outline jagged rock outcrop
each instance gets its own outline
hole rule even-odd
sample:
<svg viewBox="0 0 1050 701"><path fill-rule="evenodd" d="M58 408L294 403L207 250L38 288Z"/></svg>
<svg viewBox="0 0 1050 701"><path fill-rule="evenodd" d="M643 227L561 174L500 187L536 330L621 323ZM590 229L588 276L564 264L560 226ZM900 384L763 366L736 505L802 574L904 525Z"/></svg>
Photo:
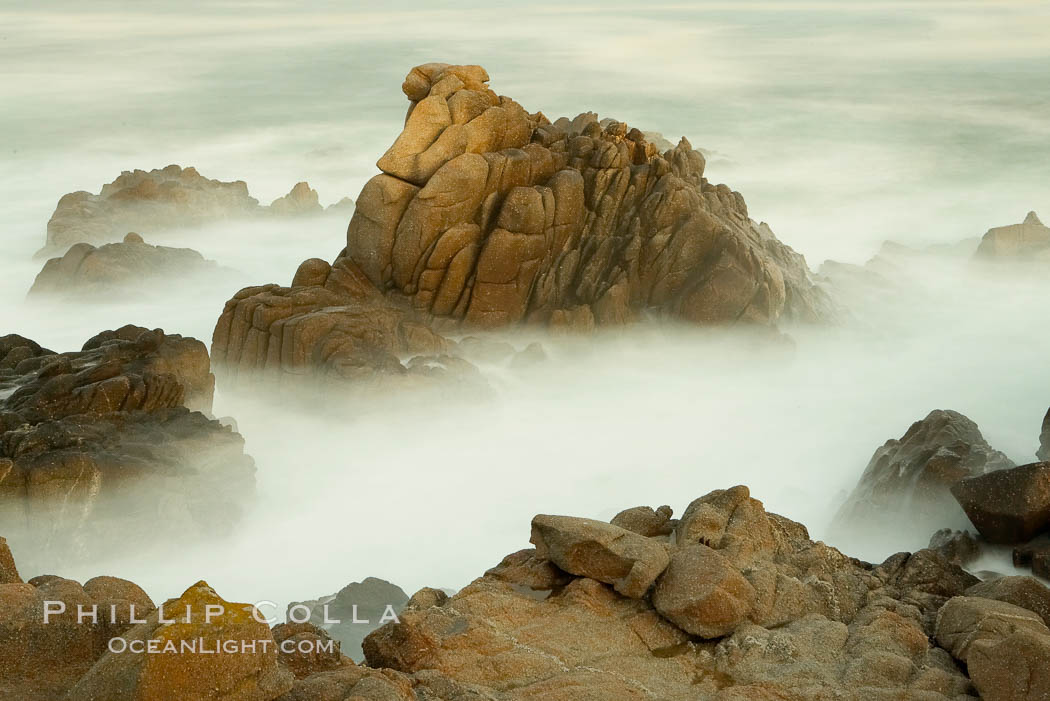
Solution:
<svg viewBox="0 0 1050 701"><path fill-rule="evenodd" d="M120 243L107 244L97 247L87 243L79 243L72 246L61 256L49 259L38 274L29 292L29 297L53 296L88 297L109 295L116 291L137 288L141 290L144 285L159 284L170 285L190 277L196 279L202 275L218 275L221 271L218 265L192 249L149 245L137 233L128 233Z"/></svg>
<svg viewBox="0 0 1050 701"><path fill-rule="evenodd" d="M364 186L348 228L345 248L331 265L315 258L302 264L290 288L270 285L243 290L228 303L213 336L213 359L241 370L274 369L302 372L287 359L304 359L324 367L355 365L392 367L388 356L414 352L390 319L432 328L495 327L524 322L579 329L619 324L650 315L701 323L724 324L826 319L833 313L831 301L812 282L803 258L775 238L768 226L751 221L741 195L704 178L704 157L685 140L661 153L640 131L614 121L603 127L593 113L551 121L490 90L482 67L428 64L412 69L402 88L411 103L403 132L377 163L382 172Z"/></svg>
<svg viewBox="0 0 1050 701"><path fill-rule="evenodd" d="M46 244L42 252L54 253L78 243L99 245L119 241L129 232L140 232L148 236L167 229L198 226L209 223L273 213L281 215L318 213L322 211L315 192L305 183L298 183L288 195L275 201L272 207L261 207L256 199L250 196L245 181L224 182L203 177L195 168L170 165L162 169L125 171L112 182L104 185L98 195L83 191L68 193L60 199L48 223Z"/></svg>
<svg viewBox="0 0 1050 701"><path fill-rule="evenodd" d="M983 237L974 257L983 260L1014 261L1045 261L1050 259L1050 227L1044 226L1034 211L1030 211L1022 223L992 228Z"/></svg>
<svg viewBox="0 0 1050 701"><path fill-rule="evenodd" d="M310 188L309 184L305 182L298 182L288 194L273 201L270 206L270 211L274 214L285 216L290 216L306 214L316 214L321 213L323 209L319 202L319 197L317 191Z"/></svg>
<svg viewBox="0 0 1050 701"><path fill-rule="evenodd" d="M82 558L100 555L109 548L143 547L165 537L192 538L227 533L254 491L254 465L239 435L202 413L211 409L214 380L205 346L195 339L132 326L97 334L77 352L56 353L18 335L0 337L0 529L42 558Z"/></svg>
<svg viewBox="0 0 1050 701"><path fill-rule="evenodd" d="M1014 462L989 445L974 422L960 413L949 410L934 410L922 420L914 423L900 439L891 439L875 451L857 485L835 517L834 527L851 531L879 530L904 524L929 533L946 525L961 526L967 523L949 489L960 480L1014 467Z"/></svg>
<svg viewBox="0 0 1050 701"><path fill-rule="evenodd" d="M409 600L409 596L398 586L382 579L367 577L363 581L350 583L335 594L318 598L289 604L288 616L292 621L307 618L310 623L319 627L340 643L342 652L357 662L363 659L362 643L365 637L393 615L399 614Z"/></svg>

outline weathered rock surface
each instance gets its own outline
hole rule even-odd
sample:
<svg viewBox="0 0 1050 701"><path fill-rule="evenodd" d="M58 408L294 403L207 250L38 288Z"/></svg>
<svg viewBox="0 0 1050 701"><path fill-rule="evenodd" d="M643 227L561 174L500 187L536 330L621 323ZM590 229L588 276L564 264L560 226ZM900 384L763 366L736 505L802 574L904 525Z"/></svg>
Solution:
<svg viewBox="0 0 1050 701"><path fill-rule="evenodd" d="M1007 576L979 583L966 590L965 595L969 597L979 597L1003 601L1038 614L1046 624L1050 626L1050 589L1033 577L1027 576Z"/></svg>
<svg viewBox="0 0 1050 701"><path fill-rule="evenodd" d="M15 334L0 338L0 494L0 528L38 558L81 558L102 555L109 547L145 547L166 536L180 538L213 537L228 531L254 490L254 465L239 435L200 412L210 411L214 383L205 346L196 340L131 326L98 334L76 352L56 353Z"/></svg>
<svg viewBox="0 0 1050 701"><path fill-rule="evenodd" d="M1050 259L1050 229L1044 225L1034 211L1030 211L1022 223L990 229L984 236L976 253L977 258L985 260L1001 260L1022 261L1045 260Z"/></svg>
<svg viewBox="0 0 1050 701"><path fill-rule="evenodd" d="M616 591L630 598L642 598L668 564L670 559L666 548L660 543L614 525L588 519L564 516L539 515L533 518L531 542L536 546L537 557L547 559L564 571L580 576L584 576L612 585Z"/></svg>
<svg viewBox="0 0 1050 701"><path fill-rule="evenodd" d="M251 197L244 181L226 182L205 178L195 168L170 165L162 169L125 171L112 182L104 185L98 195L83 191L68 193L60 199L47 226L47 242L43 252L60 252L76 243L101 244L119 241L130 231L149 235L168 229L199 226L208 223L274 213L280 215L316 213L322 211L315 192L305 183L299 183L287 196L277 199L271 208L261 207L256 199Z"/></svg>
<svg viewBox="0 0 1050 701"><path fill-rule="evenodd" d="M963 525L966 521L949 489L960 480L1015 466L1006 456L989 445L974 422L960 413L949 410L934 410L922 420L914 423L900 439L891 439L875 451L857 485L835 517L834 527L856 531L878 529L903 524L929 532L947 525Z"/></svg>
<svg viewBox="0 0 1050 701"><path fill-rule="evenodd" d="M251 604L237 604L224 601L204 582L198 582L175 601L168 602L122 636L130 644L153 645L158 652L150 654L107 651L65 696L70 701L159 701L163 699L181 699L197 701L268 701L291 689L293 674L279 663L277 646L267 625L256 620ZM191 653L182 649L183 643L195 645ZM161 614L174 623L161 622ZM201 649L212 650L202 654Z"/></svg>
<svg viewBox="0 0 1050 701"><path fill-rule="evenodd" d="M932 536L928 546L929 549L937 552L954 564L964 567L976 560L980 553L980 543L967 531L961 531L949 529L941 529Z"/></svg>
<svg viewBox="0 0 1050 701"><path fill-rule="evenodd" d="M969 656L968 669L981 698L990 701L1039 701L1050 699L1050 636L1027 630L1021 630L999 641L979 641L973 645Z"/></svg>
<svg viewBox="0 0 1050 701"><path fill-rule="evenodd" d="M997 642L1020 630L1029 630L1048 635L1050 631L1038 614L1003 601L977 597L959 596L948 600L938 613L935 634L938 643L960 661L966 662L971 648L978 641Z"/></svg>
<svg viewBox="0 0 1050 701"><path fill-rule="evenodd" d="M697 544L677 551L671 559L670 564L661 576L652 596L653 607L662 615L687 633L704 638L719 638L732 632L747 620L757 595L755 589L744 576L716 551L704 545Z"/></svg>
<svg viewBox="0 0 1050 701"><path fill-rule="evenodd" d="M331 265L315 259L301 265L291 288L270 285L242 290L226 307L213 336L213 358L242 370L269 368L291 372L283 358L307 358L326 366L333 346L346 358L347 335L387 336L391 314L424 326L490 328L524 322L583 330L654 315L703 324L753 323L771 325L783 320L823 320L834 314L829 298L813 284L803 258L776 239L769 227L751 220L740 194L705 180L703 156L685 140L662 153L639 131L616 121L602 125L593 113L551 121L490 90L482 67L428 64L412 69L402 87L411 104L403 132L378 162L381 172L363 187L347 231L346 246ZM372 348L358 348L351 364L370 367ZM352 316L357 332L344 331ZM291 331L306 323L311 331Z"/></svg>
<svg viewBox="0 0 1050 701"><path fill-rule="evenodd" d="M127 631L132 618L140 620L153 611L153 602L140 588L128 581L110 577L92 579L82 587L78 582L55 576L36 577L28 583L14 582L0 583L0 698L24 701L52 701L63 698L64 692L86 673L105 651L108 640ZM63 611L53 602L45 618L46 601L61 602ZM88 613L88 617L78 617L78 604ZM89 616L92 609L98 612L94 620Z"/></svg>
<svg viewBox="0 0 1050 701"><path fill-rule="evenodd" d="M309 622L323 629L325 633L340 643L342 652L357 662L363 660L362 642L367 635L389 619L390 614L398 615L410 599L398 585L373 577L368 577L360 582L352 582L335 594L318 598L289 604L288 618L292 620L299 620L308 616Z"/></svg>
<svg viewBox="0 0 1050 701"><path fill-rule="evenodd" d="M991 542L1013 544L1026 541L1050 525L1050 463L1043 462L994 472L960 481L951 487L951 491L981 535Z"/></svg>
<svg viewBox="0 0 1050 701"><path fill-rule="evenodd" d="M122 242L107 244L97 247L87 243L79 243L72 246L61 256L48 260L38 274L29 292L30 297L47 295L72 296L79 297L110 294L119 290L139 287L145 283L163 282L169 284L191 277L219 274L221 270L214 261L206 260L199 252L186 248L175 248L146 244L138 234L128 233Z"/></svg>
<svg viewBox="0 0 1050 701"><path fill-rule="evenodd" d="M675 553L650 598L630 598L588 576L568 576L539 549L514 554L454 596L414 596L400 619L374 632L364 641L367 663L410 675L417 689L442 690L433 696L444 699L719 699L964 699L974 690L950 654L930 642L937 608L977 582L935 552L903 554L877 568L852 560L824 544L811 542L804 526L767 512L742 486L698 498L687 509L671 538L655 535L652 542ZM670 600L688 627L711 612L721 628L693 636L666 616ZM730 589L751 594L702 595L700 584L719 579L711 570L724 576L706 590ZM593 538L568 540L574 544L595 542ZM578 553L572 567L582 571ZM574 530L570 519L560 530ZM592 553L605 553L605 544Z"/></svg>

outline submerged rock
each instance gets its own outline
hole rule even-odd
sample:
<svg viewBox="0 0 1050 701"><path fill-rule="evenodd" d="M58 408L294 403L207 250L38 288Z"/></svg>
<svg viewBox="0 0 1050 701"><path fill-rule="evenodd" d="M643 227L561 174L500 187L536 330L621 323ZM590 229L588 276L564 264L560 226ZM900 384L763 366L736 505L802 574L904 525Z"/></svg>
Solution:
<svg viewBox="0 0 1050 701"><path fill-rule="evenodd" d="M975 255L979 259L985 260L1012 261L1044 261L1050 259L1050 229L1044 225L1034 211L1030 211L1021 224L992 228L985 234Z"/></svg>
<svg viewBox="0 0 1050 701"><path fill-rule="evenodd" d="M169 229L199 226L210 223L268 214L291 215L320 213L316 192L305 183L299 183L286 197L280 198L269 208L260 206L257 200L250 196L245 181L224 182L203 177L195 168L170 165L162 169L125 171L112 182L103 186L98 195L83 191L65 194L59 201L47 225L47 242L42 252L60 252L76 243L101 244L120 241L129 230L150 235Z"/></svg>
<svg viewBox="0 0 1050 701"><path fill-rule="evenodd" d="M79 243L71 247L61 256L48 260L38 274L29 292L29 297L52 296L67 296L79 298L86 296L104 296L118 291L159 284L170 285L192 276L217 275L222 271L214 261L206 260L199 252L186 248L175 248L146 244L138 234L128 233L122 242L96 247L87 243Z"/></svg>
<svg viewBox="0 0 1050 701"><path fill-rule="evenodd" d="M305 182L298 182L288 194L273 201L269 208L271 213L283 216L290 216L321 213L323 209L320 204L317 191L310 188L309 184Z"/></svg>
<svg viewBox="0 0 1050 701"><path fill-rule="evenodd" d="M365 637L393 615L400 614L409 600L408 595L397 585L375 577L368 577L360 582L352 582L335 594L321 597L317 599L290 603L287 617L292 621L307 617L310 623L320 627L330 636L341 644L342 652L356 661L363 660L362 643Z"/></svg>
<svg viewBox="0 0 1050 701"><path fill-rule="evenodd" d="M857 485L835 517L834 527L855 531L865 531L903 525L929 532L947 525L963 525L965 519L951 493L951 487L961 480L1013 467L1015 463L989 445L974 422L960 413L949 410L934 410L922 420L914 423L900 439L891 439L874 452Z"/></svg>

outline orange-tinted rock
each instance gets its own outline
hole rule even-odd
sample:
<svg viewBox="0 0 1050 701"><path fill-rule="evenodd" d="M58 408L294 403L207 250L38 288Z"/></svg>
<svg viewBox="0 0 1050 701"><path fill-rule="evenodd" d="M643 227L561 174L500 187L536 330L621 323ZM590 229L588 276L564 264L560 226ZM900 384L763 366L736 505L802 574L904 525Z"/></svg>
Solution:
<svg viewBox="0 0 1050 701"><path fill-rule="evenodd" d="M270 701L291 688L293 675L279 664L277 647L268 626L256 619L252 605L225 602L203 581L186 590L179 599L168 602L123 636L127 649L120 643L110 649L70 691L67 698L82 701L168 701L172 699L191 701ZM161 623L161 614L174 623ZM156 651L136 653L136 649Z"/></svg>

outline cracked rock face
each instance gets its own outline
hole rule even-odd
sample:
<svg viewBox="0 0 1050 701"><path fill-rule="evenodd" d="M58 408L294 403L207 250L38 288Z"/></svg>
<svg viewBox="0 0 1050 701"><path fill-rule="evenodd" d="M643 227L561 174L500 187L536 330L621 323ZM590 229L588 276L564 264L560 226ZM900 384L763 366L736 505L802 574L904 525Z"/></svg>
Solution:
<svg viewBox="0 0 1050 701"><path fill-rule="evenodd" d="M379 289L408 299L416 309L490 328L527 319L546 322L584 307L597 323L619 323L647 308L701 324L744 320L773 324L783 315L813 319L823 314L823 299L804 277L804 264L767 229L750 221L741 195L704 179L704 157L685 140L662 154L639 130L615 121L603 127L593 113L550 123L541 113L531 114L514 101L487 88L488 75L481 67L429 64L413 69L402 87L411 103L403 132L377 164L382 171L365 186L347 232L347 254Z"/></svg>
<svg viewBox="0 0 1050 701"><path fill-rule="evenodd" d="M354 366L404 373L390 358L420 352L413 340L432 350L441 344L418 329L494 328L524 322L583 331L655 315L700 324L750 323L770 326L784 320L826 320L835 314L831 301L812 283L804 258L776 239L769 227L750 220L742 195L704 178L705 158L685 140L661 152L640 130L587 113L553 122L488 88L488 75L482 67L427 64L413 69L402 86L410 104L403 132L377 163L381 171L363 187L347 231L346 246L332 263L315 258L301 264L290 287L270 285L242 290L226 306L213 335L213 359L240 371L275 370L302 375L304 365L337 375Z"/></svg>
<svg viewBox="0 0 1050 701"><path fill-rule="evenodd" d="M0 530L40 556L78 559L98 556L119 540L125 548L137 543L145 547L159 537L193 538L229 531L254 489L254 462L245 453L242 437L200 412L210 411L214 383L205 346L197 340L132 326L97 334L78 352L56 353L15 334L0 338L0 516Z"/></svg>

